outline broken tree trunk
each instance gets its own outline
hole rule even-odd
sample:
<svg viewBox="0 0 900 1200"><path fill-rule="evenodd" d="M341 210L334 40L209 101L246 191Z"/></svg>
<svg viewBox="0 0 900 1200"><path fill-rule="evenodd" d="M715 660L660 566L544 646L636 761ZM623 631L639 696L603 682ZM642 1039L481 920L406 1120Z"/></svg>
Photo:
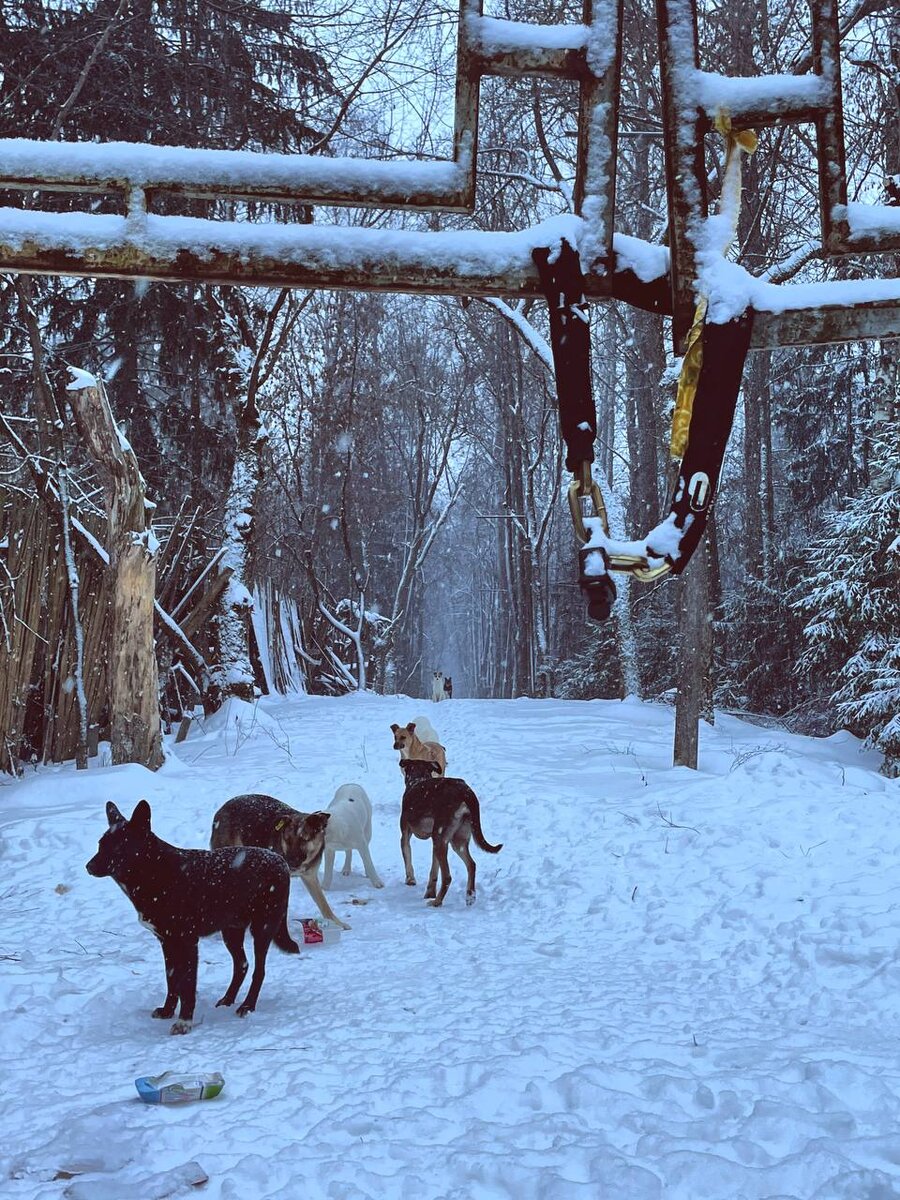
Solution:
<svg viewBox="0 0 900 1200"><path fill-rule="evenodd" d="M163 762L159 708L158 675L153 629L156 576L156 542L150 527L144 484L134 452L117 427L101 382L80 371L68 390L75 421L104 480L108 527L112 603L109 666L112 764L137 762L155 771Z"/></svg>

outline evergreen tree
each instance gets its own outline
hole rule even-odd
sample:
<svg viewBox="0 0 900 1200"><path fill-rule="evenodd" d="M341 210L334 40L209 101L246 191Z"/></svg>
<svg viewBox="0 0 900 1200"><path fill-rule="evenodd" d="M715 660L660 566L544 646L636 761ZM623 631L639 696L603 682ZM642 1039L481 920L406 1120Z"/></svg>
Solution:
<svg viewBox="0 0 900 1200"><path fill-rule="evenodd" d="M824 532L806 551L807 574L794 603L807 620L804 632L806 647L798 663L798 670L832 688L831 700L851 729L885 754L885 774L900 774L900 428L894 420L879 426L872 439L871 482L861 493L827 519Z"/></svg>
<svg viewBox="0 0 900 1200"><path fill-rule="evenodd" d="M299 153L318 135L307 115L313 101L334 91L323 59L309 47L310 24L300 20L297 0L99 0L87 6L63 0L0 0L0 137L131 142ZM231 464L221 448L232 440L234 398L219 322L221 289L192 285L149 286L113 280L44 279L31 285L32 302L48 333L46 346L50 376L62 378L66 361L99 372L110 382L114 404L154 495L192 495L197 504L215 506L227 484ZM0 326L13 326L0 343L15 365L22 357L16 298L9 288L0 298ZM227 215L223 203L169 198L160 192L152 200L153 212L178 210L194 216ZM62 210L84 208L85 197L61 192L47 202ZM93 211L121 212L122 197L113 193L92 200ZM267 310L267 303L251 300L244 306L251 318ZM25 193L11 192L1 202L15 206L28 202ZM18 394L27 391L27 372L12 381Z"/></svg>

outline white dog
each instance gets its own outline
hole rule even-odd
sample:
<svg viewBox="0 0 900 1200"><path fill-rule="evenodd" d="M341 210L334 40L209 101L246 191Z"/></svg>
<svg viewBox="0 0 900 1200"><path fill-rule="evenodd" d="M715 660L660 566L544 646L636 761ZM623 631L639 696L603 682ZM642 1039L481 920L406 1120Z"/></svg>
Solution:
<svg viewBox="0 0 900 1200"><path fill-rule="evenodd" d="M346 784L339 787L327 810L330 814L325 837L323 886L328 889L332 884L334 861L336 852L343 850L346 856L341 874L348 877L351 872L352 851L357 850L361 858L367 876L376 889L384 886L377 873L369 851L372 826L372 810L371 803L364 789L358 784Z"/></svg>
<svg viewBox="0 0 900 1200"><path fill-rule="evenodd" d="M428 717L424 715L419 715L412 718L415 725L415 732L417 737L424 742L432 742L440 744L440 739L436 731L432 725Z"/></svg>
<svg viewBox="0 0 900 1200"><path fill-rule="evenodd" d="M444 692L443 673L439 671L434 671L432 682L432 701L439 702L444 699Z"/></svg>

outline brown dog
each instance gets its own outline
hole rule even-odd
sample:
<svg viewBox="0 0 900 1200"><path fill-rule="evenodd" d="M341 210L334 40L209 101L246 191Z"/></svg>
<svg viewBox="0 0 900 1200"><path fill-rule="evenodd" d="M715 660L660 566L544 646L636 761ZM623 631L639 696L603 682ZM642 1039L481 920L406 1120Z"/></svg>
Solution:
<svg viewBox="0 0 900 1200"><path fill-rule="evenodd" d="M469 851L469 838L473 838L480 849L492 854L498 853L503 845L490 845L484 837L481 825L479 800L473 790L462 779L434 777L431 772L432 764L424 761L407 759L400 764L406 779L400 817L401 847L406 873L406 883L414 887L415 881L410 842L412 836L432 840L433 852L431 869L424 897L434 907L441 906L451 881L448 859L448 846L452 846L467 868L466 905L475 904L476 864ZM440 868L441 886L437 892L437 876Z"/></svg>
<svg viewBox="0 0 900 1200"><path fill-rule="evenodd" d="M222 806L214 816L210 842L211 850L228 846L253 846L274 850L287 860L291 873L299 876L323 916L346 930L351 928L333 912L318 880L318 869L325 847L325 833L331 813L320 811L309 814L299 812L271 796L256 794L248 794L235 797Z"/></svg>
<svg viewBox="0 0 900 1200"><path fill-rule="evenodd" d="M446 770L446 753L444 747L438 742L434 740L423 741L416 734L416 722L410 722L404 728L394 723L390 727L394 734L394 749L400 751L401 765L406 760L426 761L435 764L435 775L443 775Z"/></svg>

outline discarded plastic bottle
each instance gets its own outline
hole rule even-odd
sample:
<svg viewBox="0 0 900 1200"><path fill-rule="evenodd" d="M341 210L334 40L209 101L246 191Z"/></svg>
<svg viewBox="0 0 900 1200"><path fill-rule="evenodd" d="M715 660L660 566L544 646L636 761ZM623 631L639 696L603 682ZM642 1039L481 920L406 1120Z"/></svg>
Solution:
<svg viewBox="0 0 900 1200"><path fill-rule="evenodd" d="M303 918L301 922L303 934L303 943L306 947L319 945L332 946L340 941L341 928L330 921L317 918Z"/></svg>
<svg viewBox="0 0 900 1200"><path fill-rule="evenodd" d="M156 1076L139 1077L135 1081L135 1086L142 1101L149 1104L163 1104L170 1105L208 1099L218 1096L224 1086L224 1077L219 1073L180 1075L174 1072L168 1071Z"/></svg>

